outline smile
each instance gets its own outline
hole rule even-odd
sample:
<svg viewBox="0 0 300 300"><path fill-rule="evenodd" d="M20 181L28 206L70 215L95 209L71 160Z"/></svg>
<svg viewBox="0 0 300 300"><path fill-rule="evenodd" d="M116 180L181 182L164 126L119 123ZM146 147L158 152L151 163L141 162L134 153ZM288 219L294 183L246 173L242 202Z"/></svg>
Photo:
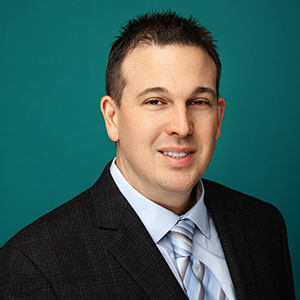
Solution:
<svg viewBox="0 0 300 300"><path fill-rule="evenodd" d="M172 152L168 151L170 152L164 152L162 153L173 158L177 159L181 159L185 157L191 153L192 152Z"/></svg>

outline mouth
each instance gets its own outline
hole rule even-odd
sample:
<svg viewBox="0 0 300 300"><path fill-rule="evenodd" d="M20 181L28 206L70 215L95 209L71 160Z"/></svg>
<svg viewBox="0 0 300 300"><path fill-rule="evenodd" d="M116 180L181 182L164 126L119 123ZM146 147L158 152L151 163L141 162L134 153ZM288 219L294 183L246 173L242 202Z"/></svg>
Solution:
<svg viewBox="0 0 300 300"><path fill-rule="evenodd" d="M186 157L187 156L193 152L187 151L189 152L175 152L167 151L163 151L162 153L167 156L177 159L181 159Z"/></svg>

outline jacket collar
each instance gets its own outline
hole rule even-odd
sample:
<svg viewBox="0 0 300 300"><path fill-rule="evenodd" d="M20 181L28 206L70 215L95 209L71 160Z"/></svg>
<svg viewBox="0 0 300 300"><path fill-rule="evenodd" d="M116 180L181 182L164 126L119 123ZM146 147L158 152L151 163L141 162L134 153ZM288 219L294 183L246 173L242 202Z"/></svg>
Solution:
<svg viewBox="0 0 300 300"><path fill-rule="evenodd" d="M204 179L203 181L206 190L205 197L205 203L212 216L216 228L220 239L227 263L235 289L237 299L258 299L254 273L248 248L245 239L245 233L241 225L243 224L240 214L240 208L236 207L236 201L232 198L237 197L237 193L233 193L233 191L225 187Z"/></svg>
<svg viewBox="0 0 300 300"><path fill-rule="evenodd" d="M150 299L186 299L185 295L173 274L139 218L118 189L109 173L109 163L104 170L101 176L91 189L91 192L96 215L97 224L101 232L107 249L120 264L141 287Z"/></svg>

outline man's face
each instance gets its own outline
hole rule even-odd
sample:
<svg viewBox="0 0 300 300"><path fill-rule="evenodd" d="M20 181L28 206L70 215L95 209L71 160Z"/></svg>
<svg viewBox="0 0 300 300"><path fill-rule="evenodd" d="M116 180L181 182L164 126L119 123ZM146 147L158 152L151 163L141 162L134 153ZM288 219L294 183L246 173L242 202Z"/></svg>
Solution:
<svg viewBox="0 0 300 300"><path fill-rule="evenodd" d="M129 183L142 194L155 202L172 209L170 202L189 197L191 191L206 170L211 160L216 142L220 135L221 123L224 112L225 103L223 98L216 99L216 67L214 62L204 50L195 47L170 45L162 47L146 45L140 45L128 54L123 63L122 70L126 82L119 109L107 95L102 100L102 109L106 122L108 134L112 140L117 142L117 153L116 164Z"/></svg>

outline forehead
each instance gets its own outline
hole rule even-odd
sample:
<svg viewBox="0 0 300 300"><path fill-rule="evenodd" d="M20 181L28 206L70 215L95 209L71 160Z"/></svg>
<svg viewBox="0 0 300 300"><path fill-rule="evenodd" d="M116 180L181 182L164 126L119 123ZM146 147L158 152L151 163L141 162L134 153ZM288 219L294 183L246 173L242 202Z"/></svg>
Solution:
<svg viewBox="0 0 300 300"><path fill-rule="evenodd" d="M126 57L122 65L122 71L125 81L125 85L124 92L129 89L132 91L152 87L160 86L168 89L194 89L198 86L204 86L216 90L216 67L214 62L208 53L201 48L190 46L166 45L168 46L144 45L142 44L133 49Z"/></svg>

